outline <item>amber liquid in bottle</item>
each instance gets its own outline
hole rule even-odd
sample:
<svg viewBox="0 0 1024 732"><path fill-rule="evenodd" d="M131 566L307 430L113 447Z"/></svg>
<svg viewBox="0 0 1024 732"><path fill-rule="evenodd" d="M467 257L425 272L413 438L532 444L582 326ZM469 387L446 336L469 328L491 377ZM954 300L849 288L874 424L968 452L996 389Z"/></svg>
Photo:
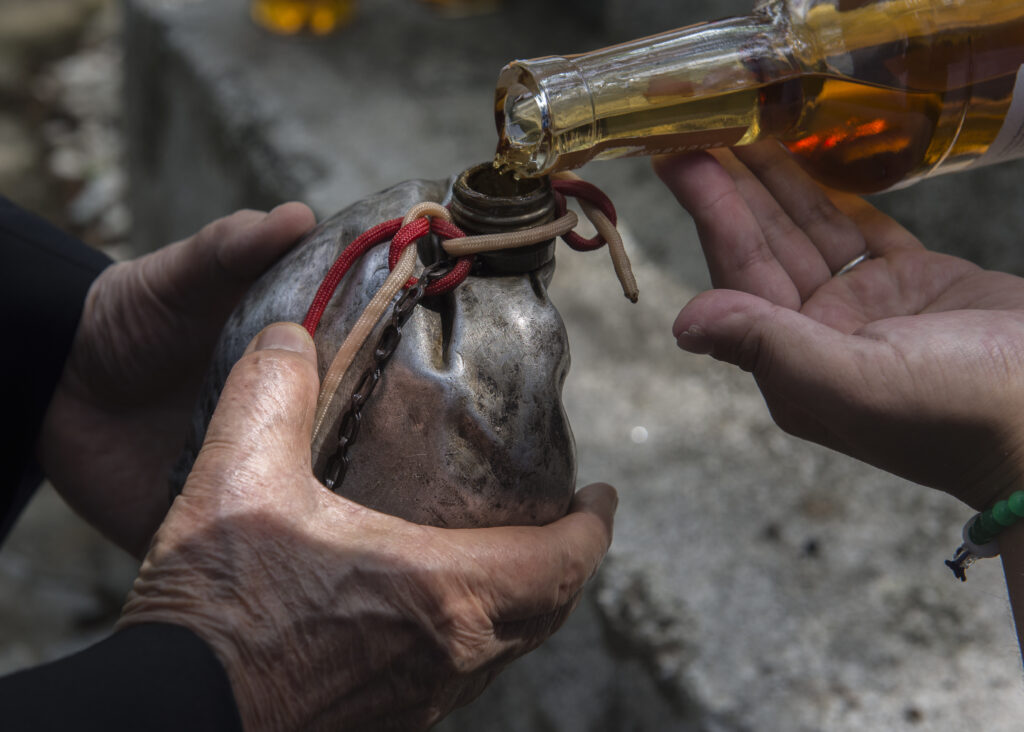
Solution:
<svg viewBox="0 0 1024 732"><path fill-rule="evenodd" d="M809 77L801 81L804 103L798 119L789 129L766 131L777 136L818 180L833 187L863 193L876 192L933 172L950 172L967 167L984 156L999 133L1011 104L1017 73L995 77L969 87L940 90L896 89L828 77Z"/></svg>
<svg viewBox="0 0 1024 732"><path fill-rule="evenodd" d="M357 5L356 0L250 0L250 14L254 21L261 26L276 33L290 35L306 32L316 35L327 35L349 24L354 17Z"/></svg>
<svg viewBox="0 0 1024 732"><path fill-rule="evenodd" d="M835 5L816 5L797 23L768 14L681 29L683 55L651 67L643 47L660 49L650 38L577 58L538 61L539 75L525 61L505 67L496 101L500 140L495 162L524 176L577 167L590 160L746 144L771 136L781 140L817 179L833 187L862 193L879 191L938 172L950 172L987 159L985 155L1003 128L1024 63L1024 4L1018 0L977 0L973 3L937 0L837 1ZM572 78L572 67L584 68L586 93L579 93L560 79ZM537 79L546 75L557 82L547 88ZM1019 142L1014 156L1024 154Z"/></svg>

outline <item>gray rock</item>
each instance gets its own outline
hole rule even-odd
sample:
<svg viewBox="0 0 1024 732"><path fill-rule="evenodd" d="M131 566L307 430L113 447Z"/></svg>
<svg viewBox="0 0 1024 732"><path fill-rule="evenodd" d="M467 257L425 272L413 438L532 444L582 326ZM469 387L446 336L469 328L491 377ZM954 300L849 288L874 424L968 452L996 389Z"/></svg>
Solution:
<svg viewBox="0 0 1024 732"><path fill-rule="evenodd" d="M124 180L120 170L115 168L89 180L83 188L69 204L69 216L71 221L78 226L83 226L100 218L105 212L110 210L122 200Z"/></svg>
<svg viewBox="0 0 1024 732"><path fill-rule="evenodd" d="M18 53L31 61L50 57L70 48L82 30L87 19L105 4L109 4L113 0L36 0L32 2L0 2L0 46Z"/></svg>
<svg viewBox="0 0 1024 732"><path fill-rule="evenodd" d="M0 190L11 190L14 186L15 182L30 178L39 157L39 146L30 129L18 118L12 115L0 114Z"/></svg>
<svg viewBox="0 0 1024 732"><path fill-rule="evenodd" d="M21 97L25 92L26 81L29 74L29 60L22 54L13 49L0 46L0 99Z"/></svg>

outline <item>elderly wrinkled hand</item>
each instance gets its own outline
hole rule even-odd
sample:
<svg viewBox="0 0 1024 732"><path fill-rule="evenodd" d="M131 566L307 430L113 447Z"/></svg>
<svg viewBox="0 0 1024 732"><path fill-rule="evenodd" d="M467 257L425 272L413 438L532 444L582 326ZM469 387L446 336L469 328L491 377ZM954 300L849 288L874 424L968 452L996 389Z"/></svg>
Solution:
<svg viewBox="0 0 1024 732"><path fill-rule="evenodd" d="M419 730L475 697L507 662L537 646L565 620L608 547L616 498L610 486L594 485L580 491L568 516L547 526L449 530L417 525L367 509L326 490L311 473L309 442L318 389L315 347L306 332L295 324L276 324L260 333L230 374L192 473L153 541L123 615L120 626L160 621L188 627L209 643L226 667L246 730Z"/></svg>
<svg viewBox="0 0 1024 732"><path fill-rule="evenodd" d="M753 373L776 422L784 429L923 484L948 492L979 509L1020 487L1024 457L1024 279L983 269L962 259L928 251L911 233L858 197L824 189L807 176L779 144L768 142L742 148L664 158L656 162L657 172L695 220L716 289L696 296L679 314L673 329L680 348L733 363ZM869 256L844 273L843 267L864 255Z"/></svg>
<svg viewBox="0 0 1024 732"><path fill-rule="evenodd" d="M182 447L200 385L223 324L249 286L316 223L311 211L302 204L288 203L269 212L241 211L207 225L196 235L141 258L108 267L93 283L62 375L54 393L37 444L40 463L65 500L116 543L141 557L168 507L168 491L164 479Z"/></svg>

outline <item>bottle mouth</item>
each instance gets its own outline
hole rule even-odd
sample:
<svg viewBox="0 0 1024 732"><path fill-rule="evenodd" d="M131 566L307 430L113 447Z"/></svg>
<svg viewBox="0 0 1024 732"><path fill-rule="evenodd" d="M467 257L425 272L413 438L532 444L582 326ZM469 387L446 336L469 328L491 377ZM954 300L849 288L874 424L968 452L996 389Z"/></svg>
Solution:
<svg viewBox="0 0 1024 732"><path fill-rule="evenodd" d="M466 192L471 195L479 194L490 199L499 199L495 205L513 205L510 203L504 204L500 201L514 201L526 205L526 199L536 198L538 194L544 195L548 187L544 178L519 178L497 168L492 164L483 163L464 171Z"/></svg>
<svg viewBox="0 0 1024 732"><path fill-rule="evenodd" d="M535 176L543 174L550 167L552 146L550 117L547 98L529 71L516 61L503 68L498 80L495 96L495 120L499 139L495 162L502 170L509 170L520 176Z"/></svg>
<svg viewBox="0 0 1024 732"><path fill-rule="evenodd" d="M479 234L499 233L531 227L554 220L555 202L549 179L545 177L537 178L520 178L510 172L498 169L491 163L483 163L463 171L457 178L453 186L451 205L452 215L458 225L469 232Z"/></svg>
<svg viewBox="0 0 1024 732"><path fill-rule="evenodd" d="M477 165L462 172L455 180L449 206L454 222L469 234L486 234L501 233L529 228L550 222L555 218L556 208L554 194L548 177L522 178L496 168L492 162ZM548 241L522 247L477 255L481 266L480 274L503 275L518 274L538 270L554 260L554 239Z"/></svg>

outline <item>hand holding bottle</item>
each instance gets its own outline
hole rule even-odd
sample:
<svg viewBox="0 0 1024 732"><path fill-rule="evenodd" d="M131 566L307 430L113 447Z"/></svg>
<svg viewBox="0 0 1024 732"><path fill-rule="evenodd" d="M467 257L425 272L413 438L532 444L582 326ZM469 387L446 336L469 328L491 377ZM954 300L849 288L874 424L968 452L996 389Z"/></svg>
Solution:
<svg viewBox="0 0 1024 732"><path fill-rule="evenodd" d="M268 213L244 210L210 223L197 234L138 259L115 264L103 271L90 288L72 347L48 409L37 443L38 460L59 492L76 511L125 549L141 558L168 507L167 474L181 450L182 436L186 433L196 397L215 344L225 321L249 286L316 224L312 211L302 204L289 202Z"/></svg>
<svg viewBox="0 0 1024 732"><path fill-rule="evenodd" d="M946 491L979 510L1021 487L1024 470L1024 278L984 270L964 260L928 251L913 235L860 198L823 189L775 142L766 142L743 148L659 159L655 169L695 220L716 289L697 296L680 312L673 329L681 348L733 363L753 373L776 422L788 432L830 447L912 480ZM865 252L871 257L844 274L834 274Z"/></svg>
<svg viewBox="0 0 1024 732"><path fill-rule="evenodd" d="M699 150L714 146L735 146L769 138L781 139L824 184L850 192L875 192L924 177L1024 157L1024 5L1012 0L758 0L753 14L703 23L579 55L513 61L499 74L495 105L499 139L495 163L527 177L576 168L590 160Z"/></svg>
<svg viewBox="0 0 1024 732"><path fill-rule="evenodd" d="M448 530L418 525L364 508L325 489L312 474L309 444L319 385L313 341L299 325L278 323L262 331L230 373L192 473L155 537L125 609L120 626L157 622L187 626L212 646L228 673L245 730L422 730L477 695L507 662L537 646L567 618L608 547L616 498L610 486L594 485L579 491L567 516L546 526Z"/></svg>

